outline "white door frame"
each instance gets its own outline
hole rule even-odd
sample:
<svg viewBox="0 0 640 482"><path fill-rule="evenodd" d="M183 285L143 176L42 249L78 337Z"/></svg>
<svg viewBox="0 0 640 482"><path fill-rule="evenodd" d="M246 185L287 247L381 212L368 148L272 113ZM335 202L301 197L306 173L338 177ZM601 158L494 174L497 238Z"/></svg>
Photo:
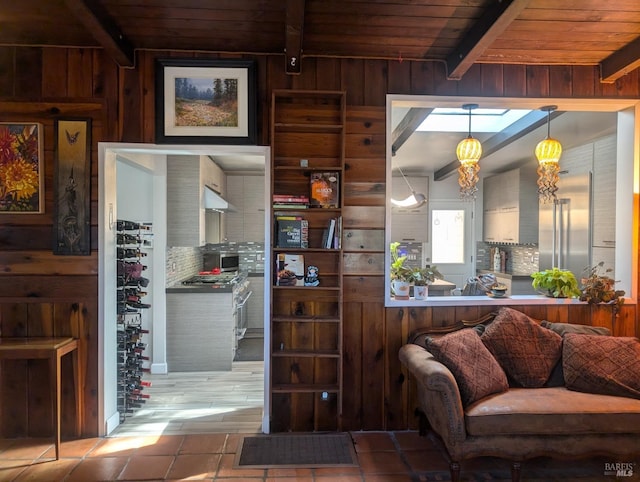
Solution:
<svg viewBox="0 0 640 482"><path fill-rule="evenodd" d="M154 175L154 203L160 207L153 220L154 246L159 254L166 246L166 155L244 155L263 156L265 161L265 207L270 205L270 146L165 145L126 143L109 143L99 142L98 147L98 256L99 260L98 297L98 436L108 435L120 424L116 400L116 325L113 321L117 317L115 303L116 291L115 235L114 224L117 218L117 186L116 169L118 157L123 158ZM270 305L270 290L271 268L270 263L265 263L264 284L264 394L262 426L263 433L269 433L269 418L270 408L269 385L270 361L269 357L270 335L269 325ZM152 337L154 346L158 346L166 364L165 336L166 332L166 314L164 308L164 296L154 300L158 307L154 308ZM165 255L154 256L154 285L165 287ZM270 252L270 209L265 209L265 253ZM155 367L162 367L162 360L156 360L154 355Z"/></svg>

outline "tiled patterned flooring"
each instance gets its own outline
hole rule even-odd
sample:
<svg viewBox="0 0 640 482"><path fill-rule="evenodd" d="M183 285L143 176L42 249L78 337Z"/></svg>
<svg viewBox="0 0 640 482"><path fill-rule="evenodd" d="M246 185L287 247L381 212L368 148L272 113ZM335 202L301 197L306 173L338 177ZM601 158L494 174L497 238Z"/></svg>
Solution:
<svg viewBox="0 0 640 482"><path fill-rule="evenodd" d="M236 451L244 433L253 436L260 431L263 396L263 366L261 362L240 362L235 365L232 373L210 372L150 376L153 385L148 391L151 397L143 410L131 417L109 437L63 441L60 460L55 461L52 439L32 439L0 440L0 482L9 481L65 482L194 480L250 482L307 482L360 481L389 482L450 480L447 462L441 451L430 439L420 437L413 431L387 432L350 432L358 458L359 467L333 468L301 468L239 469L233 467ZM616 480L611 476L604 476L604 459L559 462L540 459L523 464L522 481L544 482L555 480L601 481ZM509 462L486 458L463 463L462 477L463 481L487 481L510 480ZM637 460L635 476L624 480L640 480L640 464Z"/></svg>
<svg viewBox="0 0 640 482"><path fill-rule="evenodd" d="M189 480L267 482L354 482L358 481L395 482L450 480L445 459L429 439L419 437L416 432L351 432L360 467L330 468L292 468L246 469L234 468L234 459L242 434L234 433L97 438L69 441L62 444L60 460L55 461L53 445L50 440L0 440L0 481L47 481L82 482L105 481L179 481ZM542 459L523 464L522 481L546 482L558 480L598 482L617 479L612 476L604 476L604 460L552 462ZM509 462L493 459L480 459L463 464L462 481L487 481L510 480ZM638 480L637 475L624 480Z"/></svg>

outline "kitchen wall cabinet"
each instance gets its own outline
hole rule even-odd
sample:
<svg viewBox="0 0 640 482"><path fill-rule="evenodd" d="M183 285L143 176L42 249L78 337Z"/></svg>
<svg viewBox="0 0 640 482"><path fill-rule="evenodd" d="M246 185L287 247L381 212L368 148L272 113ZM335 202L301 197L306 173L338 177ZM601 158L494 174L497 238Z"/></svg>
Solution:
<svg viewBox="0 0 640 482"><path fill-rule="evenodd" d="M226 181L221 170L212 160L205 156L169 155L167 159L167 245L173 247L188 247L201 246L207 243L207 233L218 232L220 236L224 236L223 230L207 229L207 222L212 223L219 222L218 214L206 215L204 201L204 186L213 187L212 184L223 187L222 193L226 187Z"/></svg>
<svg viewBox="0 0 640 482"><path fill-rule="evenodd" d="M342 368L343 360L343 277L342 248L327 248L323 246L323 233L332 218L341 218L344 195L345 117L345 92L275 90L272 95L271 126L272 155L271 170L271 195L306 196L310 195L310 178L313 173L336 172L339 180L338 208L314 208L272 209L273 218L280 216L299 217L308 221L308 248L295 249L278 247L274 221L271 229L272 249L268 260L274 266L277 255L287 253L304 256L305 271L309 265L317 266L319 273L319 286L277 286L275 276L271 283L271 311L270 315L271 343L271 431L276 432L301 431L333 431L341 429L343 386Z"/></svg>
<svg viewBox="0 0 640 482"><path fill-rule="evenodd" d="M538 243L538 198L535 168L523 167L485 178L483 182L483 241L493 243L516 244Z"/></svg>
<svg viewBox="0 0 640 482"><path fill-rule="evenodd" d="M594 142L593 149L592 206L592 247L615 248L616 199L616 167L617 161L616 136L609 136ZM594 256L594 260L597 264L600 259Z"/></svg>
<svg viewBox="0 0 640 482"><path fill-rule="evenodd" d="M248 241L264 241L265 212L264 197L265 188L264 183L264 176L244 176L228 175L227 180L227 199L234 209L224 214L225 235L227 240L239 242Z"/></svg>
<svg viewBox="0 0 640 482"><path fill-rule="evenodd" d="M392 214L391 219L391 232L393 241L407 242L427 242L429 233L428 202L418 207L400 207L392 204L391 210ZM409 187L402 177L392 177L392 198L400 200L405 199L410 193ZM428 177L408 177L409 182L416 193L424 194L428 199Z"/></svg>

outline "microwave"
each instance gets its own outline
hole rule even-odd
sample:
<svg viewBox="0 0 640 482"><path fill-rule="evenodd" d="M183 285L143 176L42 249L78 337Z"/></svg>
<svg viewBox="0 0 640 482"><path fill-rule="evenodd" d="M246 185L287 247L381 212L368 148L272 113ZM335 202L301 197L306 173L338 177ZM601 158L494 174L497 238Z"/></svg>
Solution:
<svg viewBox="0 0 640 482"><path fill-rule="evenodd" d="M221 272L229 272L238 271L239 267L239 257L238 253L224 252L210 252L208 253L204 253L203 258L203 265L204 271L210 271L216 268L219 268Z"/></svg>

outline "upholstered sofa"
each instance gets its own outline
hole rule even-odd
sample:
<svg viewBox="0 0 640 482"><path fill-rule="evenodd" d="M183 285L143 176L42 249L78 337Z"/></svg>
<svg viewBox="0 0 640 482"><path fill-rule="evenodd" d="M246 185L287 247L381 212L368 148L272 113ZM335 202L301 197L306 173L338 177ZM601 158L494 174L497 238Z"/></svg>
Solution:
<svg viewBox="0 0 640 482"><path fill-rule="evenodd" d="M462 461L481 456L501 457L512 461L512 480L519 481L522 461L536 457L575 458L596 455L610 456L612 461L634 463L635 470L640 470L637 463L640 455L640 342L635 338L606 336L608 330L578 325L557 324L531 319L521 312L505 307L481 320L473 322L460 322L450 329L427 330L413 333L399 352L399 359L412 375L417 386L421 435L436 434L448 453L452 481L459 480Z"/></svg>

